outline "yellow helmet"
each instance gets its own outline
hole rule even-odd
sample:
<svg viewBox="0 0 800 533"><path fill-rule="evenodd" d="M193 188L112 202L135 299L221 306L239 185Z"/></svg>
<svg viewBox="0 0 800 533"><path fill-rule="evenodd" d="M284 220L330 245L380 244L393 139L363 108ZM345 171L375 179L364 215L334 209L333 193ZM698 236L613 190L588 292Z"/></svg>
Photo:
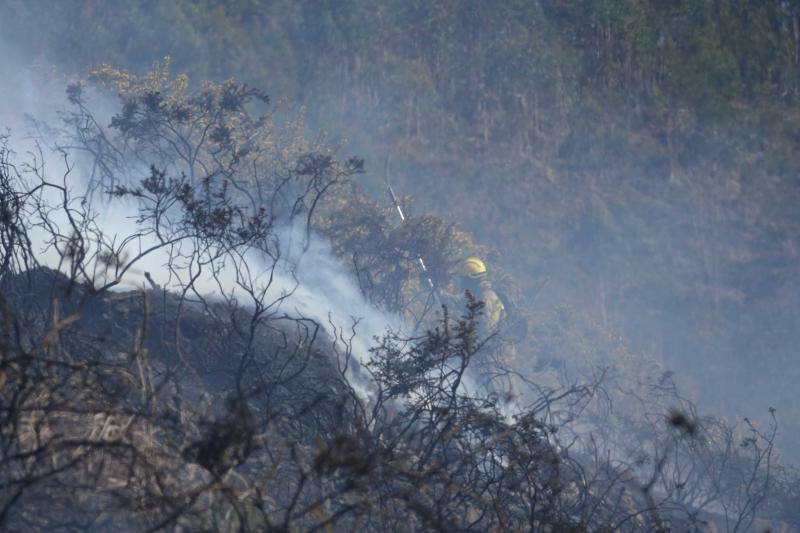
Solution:
<svg viewBox="0 0 800 533"><path fill-rule="evenodd" d="M487 274L487 269L483 261L476 257L467 258L462 265L462 274L466 277L474 279L479 279L485 277Z"/></svg>

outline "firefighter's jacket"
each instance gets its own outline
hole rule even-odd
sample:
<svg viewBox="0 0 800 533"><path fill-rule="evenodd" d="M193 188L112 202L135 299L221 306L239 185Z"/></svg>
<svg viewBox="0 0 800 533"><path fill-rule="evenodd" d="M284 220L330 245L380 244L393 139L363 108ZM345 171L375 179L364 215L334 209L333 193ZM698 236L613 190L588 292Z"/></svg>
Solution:
<svg viewBox="0 0 800 533"><path fill-rule="evenodd" d="M483 325L484 329L487 333L491 333L495 332L501 322L505 317L506 313L505 308L500 298L487 281L480 282L480 289L476 297L484 303L483 314Z"/></svg>

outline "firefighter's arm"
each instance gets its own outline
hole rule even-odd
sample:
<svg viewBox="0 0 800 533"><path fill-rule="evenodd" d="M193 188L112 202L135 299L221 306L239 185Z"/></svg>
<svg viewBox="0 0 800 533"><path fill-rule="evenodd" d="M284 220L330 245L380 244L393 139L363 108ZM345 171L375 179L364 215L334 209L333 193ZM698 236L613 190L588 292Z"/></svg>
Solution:
<svg viewBox="0 0 800 533"><path fill-rule="evenodd" d="M483 295L484 307L484 312L486 325L490 330L495 328L502 319L504 311L504 306L494 291L490 290L486 290Z"/></svg>

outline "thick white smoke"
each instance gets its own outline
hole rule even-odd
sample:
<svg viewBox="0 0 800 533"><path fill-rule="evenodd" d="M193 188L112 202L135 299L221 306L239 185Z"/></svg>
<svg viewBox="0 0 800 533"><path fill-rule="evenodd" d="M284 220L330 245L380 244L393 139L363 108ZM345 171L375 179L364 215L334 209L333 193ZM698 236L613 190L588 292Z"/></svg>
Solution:
<svg viewBox="0 0 800 533"><path fill-rule="evenodd" d="M266 289L264 302L281 301L275 311L291 316L313 319L326 329L331 338L340 340L339 349L349 349L340 341L346 339L353 357L361 364L368 362L370 344L389 330L400 331L405 330L401 318L384 312L369 303L358 287L353 275L340 262L322 237L315 235L307 236L304 229L286 222L278 232L281 254L277 263L256 250L251 250L240 259L246 263L235 269L231 260L206 266L203 273L192 283L196 293L207 298L235 298L243 305L248 305L245 291L237 286L237 272L248 271L254 289ZM82 208L79 199L86 193L91 169L78 152L66 153L51 147L63 143L56 130L43 132L39 126L58 125L62 119L59 115L67 106L65 91L67 79L31 69L15 59L12 47L0 41L0 64L5 75L0 82L0 133L9 132L8 146L14 153L14 159L23 173L25 164L34 164L48 180L65 186L75 199L69 206L76 209ZM107 242L121 243L132 234L145 233L125 244L119 256L128 262L150 248L157 248L158 241L137 223L139 208L138 202L125 199L108 199L96 194L89 206L97 212L94 223ZM175 256L175 249L159 248L136 260L114 290L128 290L148 286L144 273L148 273L153 281L168 290L180 291L197 271ZM65 271L70 267L52 245L50 232L40 227L29 231L40 264ZM101 126L108 124L116 102L89 93L93 109L99 112ZM71 232L68 218L62 209L53 209L48 215L48 222L66 236ZM96 286L114 279L106 266L97 260L87 264ZM62 201L61 192L52 188L42 190L42 199L53 207ZM131 173L147 176L148 168L141 168ZM37 178L29 173L30 182Z"/></svg>
<svg viewBox="0 0 800 533"><path fill-rule="evenodd" d="M366 398L370 385L364 373L354 373L352 368L362 366L369 361L371 344L388 332L411 332L402 317L385 312L371 304L362 293L353 274L335 256L329 244L319 235L307 235L303 226L285 221L277 232L281 256L277 262L253 248L241 257L237 268L229 258L205 266L198 277L195 263L181 259L175 248L159 248L157 239L137 222L141 208L136 200L103 197L102 193L94 196L89 204L96 211L94 223L106 242L118 245L134 234L142 234L121 247L119 257L126 261L136 260L113 290L130 290L150 287L144 273L154 282L168 291L179 292L191 281L193 289L188 296L215 299L233 299L247 307L249 295L238 284L237 276L246 271L254 292L264 291L264 303L279 302L272 311L292 317L313 319L324 328L340 353L347 350L359 365L350 365L349 377L352 385ZM48 180L64 185L75 199L70 207L81 208L80 198L87 193L92 162L78 152L66 152L51 147L65 144L57 130L42 131L41 126L59 125L67 103L65 78L33 70L14 60L15 53L0 42L0 65L8 75L0 83L0 127L11 134L9 147L16 153L15 160L36 163ZM32 227L30 234L38 260L43 265L66 272L70 266L52 245L49 230ZM111 98L86 90L84 94L97 114L100 126L108 125L118 103ZM87 265L95 287L114 280L114 275L103 262L93 260ZM47 220L65 236L72 232L63 209L53 209ZM44 200L54 207L62 201L60 191L50 188L43 191ZM125 179L129 181L143 178L149 174L147 166L140 162ZM464 393L475 393L482 389L470 376L465 376L461 388ZM145 250L156 249L139 257Z"/></svg>

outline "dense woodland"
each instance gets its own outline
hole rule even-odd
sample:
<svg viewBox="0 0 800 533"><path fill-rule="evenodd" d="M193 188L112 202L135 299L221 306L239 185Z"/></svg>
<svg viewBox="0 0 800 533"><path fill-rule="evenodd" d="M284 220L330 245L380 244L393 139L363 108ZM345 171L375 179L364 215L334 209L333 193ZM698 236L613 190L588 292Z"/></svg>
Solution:
<svg viewBox="0 0 800 533"><path fill-rule="evenodd" d="M141 72L168 54L176 71L189 73L195 80L235 78L265 88L275 100L304 106L308 125L366 160L368 172L361 181L377 197L383 198L383 160L391 152L397 189L415 197L414 213L434 212L455 223L498 252L495 264L512 275L530 301L547 278L536 309L544 313L561 304L586 311L588 320L622 335L635 350L654 353L693 381L702 400L733 414L753 406L761 411L782 401L786 428L800 428L792 391L800 373L794 363L798 296L797 134L800 87L800 4L788 1L689 1L449 2L211 2L4 2L3 32L5 43L28 61L75 73L107 63Z"/></svg>
<svg viewBox="0 0 800 533"><path fill-rule="evenodd" d="M327 2L29 2L5 0L0 38L9 68L32 67L42 76L73 81L79 77L124 100L126 71L142 75L167 56L172 74L187 72L189 95L205 80L221 82L230 78L263 89L277 115L292 117L289 130L308 139L291 157L311 148L331 158L348 178L333 188L310 224L330 238L339 256L369 280L369 296L383 307L401 311L408 302L399 279L414 285L416 253L424 253L438 283L453 274L448 251L456 234L469 233L488 259L495 279L529 321L528 335L515 363L524 374L545 376L605 368L611 377L636 381L634 396L654 391L663 399L630 410L675 407L729 417L733 424L747 417L769 438L771 406L779 423L776 455L796 462L800 437L800 403L796 401L798 326L800 319L800 186L800 128L800 3L796 1L684 1L392 2L335 1ZM407 227L396 224L384 187L387 171L412 217ZM770 498L772 516L793 523L788 511L797 497L783 477L781 496ZM133 135L141 124L121 111L116 130ZM677 382L674 397L666 393L665 379ZM381 229L363 244L369 228ZM171 156L160 152L156 167Z"/></svg>

